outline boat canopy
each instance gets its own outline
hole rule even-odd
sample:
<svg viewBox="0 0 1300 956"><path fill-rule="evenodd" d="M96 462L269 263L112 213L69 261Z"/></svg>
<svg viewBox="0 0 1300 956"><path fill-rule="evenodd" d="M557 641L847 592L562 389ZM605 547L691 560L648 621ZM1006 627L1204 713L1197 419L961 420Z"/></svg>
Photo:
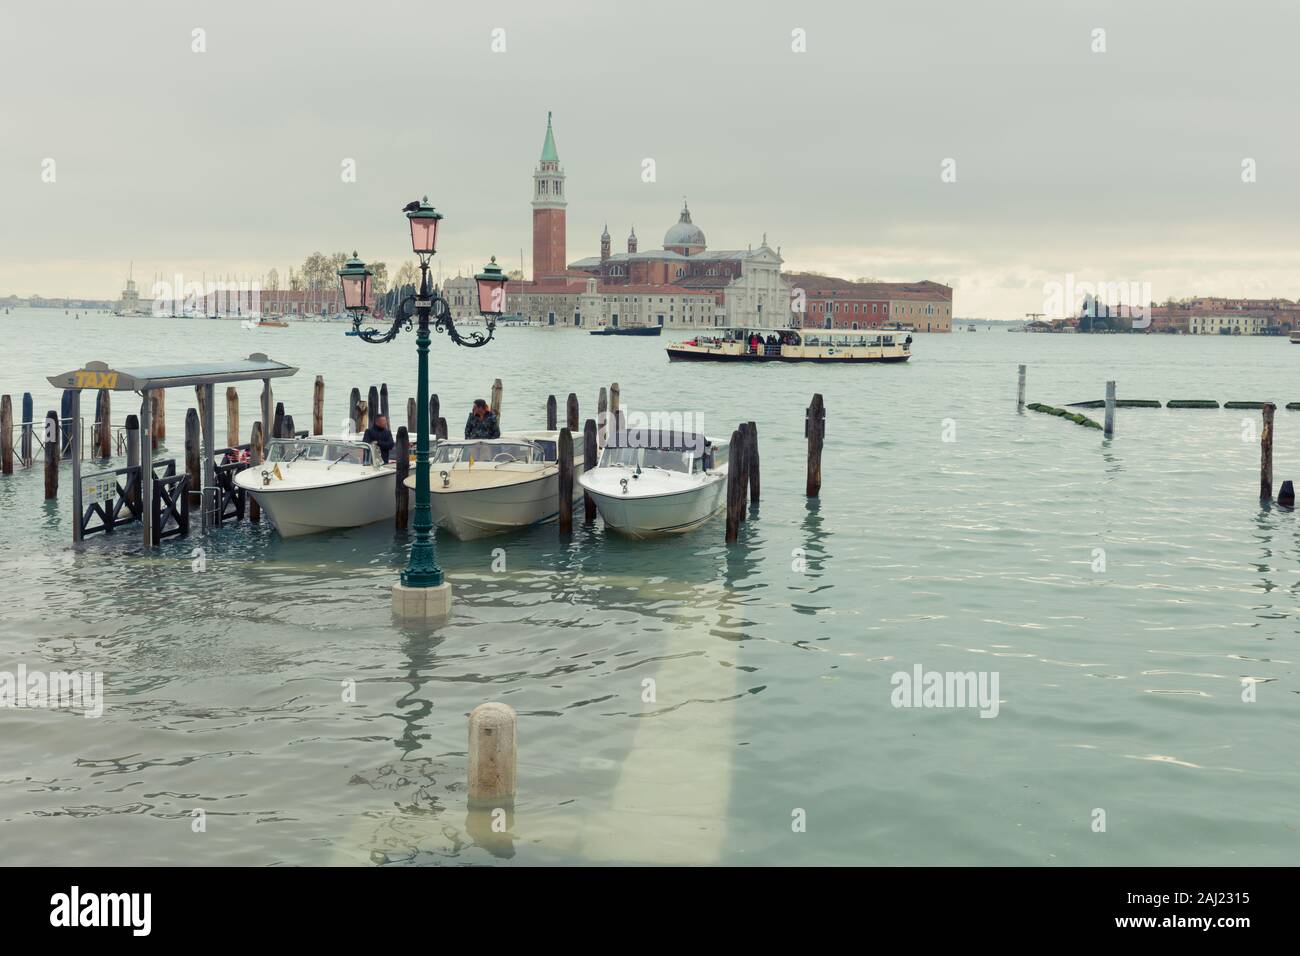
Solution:
<svg viewBox="0 0 1300 956"><path fill-rule="evenodd" d="M172 387L212 385L231 382L276 378L294 375L299 368L270 360L264 353L253 353L247 360L224 363L191 363L179 365L111 368L104 362L88 362L85 367L46 378L53 387L65 389L106 389L112 391L141 391Z"/></svg>

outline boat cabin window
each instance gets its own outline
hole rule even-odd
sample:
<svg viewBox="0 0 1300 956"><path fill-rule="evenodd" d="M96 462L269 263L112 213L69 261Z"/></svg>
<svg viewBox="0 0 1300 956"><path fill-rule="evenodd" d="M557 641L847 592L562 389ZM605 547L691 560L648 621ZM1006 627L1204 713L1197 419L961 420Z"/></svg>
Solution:
<svg viewBox="0 0 1300 956"><path fill-rule="evenodd" d="M685 448L673 450L667 449L620 447L607 446L603 451L600 463L601 467L622 467L635 468L639 465L644 469L655 468L686 473L691 473L695 454L692 450ZM638 457L643 453L644 458Z"/></svg>
<svg viewBox="0 0 1300 956"><path fill-rule="evenodd" d="M371 464L371 447L360 443L292 440L276 440L271 443L267 453L266 463L287 463L295 461L309 461L342 462L357 464Z"/></svg>
<svg viewBox="0 0 1300 956"><path fill-rule="evenodd" d="M463 443L440 443L434 450L431 459L432 463L479 462L517 462L528 463L541 460L540 450L530 443L518 442L479 441Z"/></svg>

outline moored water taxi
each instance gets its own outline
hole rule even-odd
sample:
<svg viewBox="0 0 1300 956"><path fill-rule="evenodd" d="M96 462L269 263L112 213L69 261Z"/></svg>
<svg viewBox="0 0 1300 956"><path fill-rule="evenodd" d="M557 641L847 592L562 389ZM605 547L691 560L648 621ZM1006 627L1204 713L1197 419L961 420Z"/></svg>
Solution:
<svg viewBox="0 0 1300 956"><path fill-rule="evenodd" d="M911 336L908 332L880 329L858 330L840 330L807 328L763 329L734 327L711 330L688 341L671 344L666 350L670 360L757 362L906 362L911 356Z"/></svg>

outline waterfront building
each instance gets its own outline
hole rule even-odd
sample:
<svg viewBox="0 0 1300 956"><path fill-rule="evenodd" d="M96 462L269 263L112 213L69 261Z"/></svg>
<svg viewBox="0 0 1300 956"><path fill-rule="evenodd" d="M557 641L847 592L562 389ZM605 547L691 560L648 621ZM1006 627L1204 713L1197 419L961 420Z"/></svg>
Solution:
<svg viewBox="0 0 1300 956"><path fill-rule="evenodd" d="M795 291L797 305L802 300L804 310L799 323L805 327L845 329L866 329L884 327L909 327L922 332L951 332L952 314L952 288L932 281L906 283L864 282L807 273L794 273L786 277Z"/></svg>
<svg viewBox="0 0 1300 956"><path fill-rule="evenodd" d="M759 246L739 250L709 251L703 230L693 222L685 201L678 220L665 233L662 249L640 250L634 226L629 232L625 252L613 253L607 225L599 239L600 254L567 263L566 177L558 155L550 113L541 154L533 175L533 276L531 281L511 281L507 286L507 312L549 326L585 327L612 326L715 327L731 324L790 325L790 284L781 276L781 254L769 246L765 235ZM453 291L453 316L457 287L447 280Z"/></svg>

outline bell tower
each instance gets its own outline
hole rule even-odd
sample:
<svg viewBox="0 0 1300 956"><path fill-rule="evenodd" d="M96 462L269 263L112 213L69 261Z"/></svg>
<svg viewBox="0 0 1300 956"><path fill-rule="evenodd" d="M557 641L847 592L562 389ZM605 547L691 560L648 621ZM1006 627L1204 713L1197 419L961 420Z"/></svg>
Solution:
<svg viewBox="0 0 1300 956"><path fill-rule="evenodd" d="M534 174L533 221L533 281L541 281L545 276L563 273L566 269L566 200L564 190L565 175L559 161L552 128L551 114L548 110L548 122L541 156Z"/></svg>

